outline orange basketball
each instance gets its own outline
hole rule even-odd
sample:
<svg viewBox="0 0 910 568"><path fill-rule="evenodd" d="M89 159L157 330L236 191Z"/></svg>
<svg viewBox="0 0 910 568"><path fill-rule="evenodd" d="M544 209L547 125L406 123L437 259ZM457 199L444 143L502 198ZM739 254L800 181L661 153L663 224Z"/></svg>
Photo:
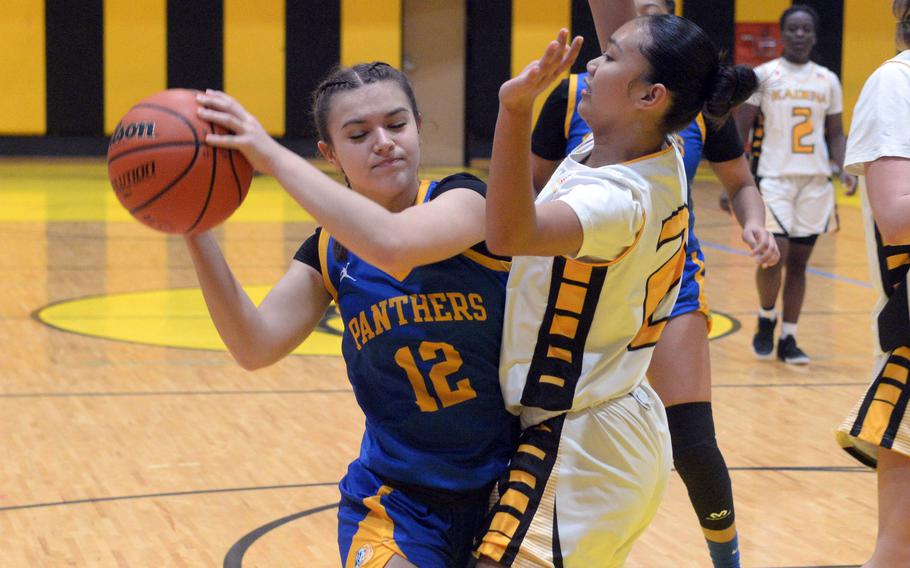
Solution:
<svg viewBox="0 0 910 568"><path fill-rule="evenodd" d="M252 176L252 167L239 151L211 147L204 142L207 132L224 133L224 129L197 117L196 90L169 89L145 98L130 109L118 124L109 144L107 158L109 179L117 197L123 205L137 220L154 229L169 233L194 233L209 229L223 222L240 206L248 191Z"/></svg>

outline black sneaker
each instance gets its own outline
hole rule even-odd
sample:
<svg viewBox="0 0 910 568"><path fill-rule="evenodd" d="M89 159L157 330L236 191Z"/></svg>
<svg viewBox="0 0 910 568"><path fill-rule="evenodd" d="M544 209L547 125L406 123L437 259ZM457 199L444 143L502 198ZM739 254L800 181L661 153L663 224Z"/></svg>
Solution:
<svg viewBox="0 0 910 568"><path fill-rule="evenodd" d="M777 347L777 356L779 360L791 365L805 365L810 362L810 358L798 347L794 336L790 335L779 339Z"/></svg>
<svg viewBox="0 0 910 568"><path fill-rule="evenodd" d="M760 359L771 359L774 348L774 329L776 325L776 319L765 318L760 316L758 318L758 328L753 338L752 345L753 352L756 357Z"/></svg>

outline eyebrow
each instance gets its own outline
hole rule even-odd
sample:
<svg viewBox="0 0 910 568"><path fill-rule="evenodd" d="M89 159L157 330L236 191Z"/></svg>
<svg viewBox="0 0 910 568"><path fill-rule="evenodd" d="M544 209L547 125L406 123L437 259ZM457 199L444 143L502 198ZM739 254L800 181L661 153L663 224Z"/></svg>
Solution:
<svg viewBox="0 0 910 568"><path fill-rule="evenodd" d="M608 41L608 44L612 45L614 47L622 54L623 50L616 40L611 37Z"/></svg>
<svg viewBox="0 0 910 568"><path fill-rule="evenodd" d="M342 129L350 125L355 124L362 124L368 121L364 118L354 118L344 122L341 126ZM402 112L408 112L408 109L405 107L399 107L387 113L383 118L388 118Z"/></svg>

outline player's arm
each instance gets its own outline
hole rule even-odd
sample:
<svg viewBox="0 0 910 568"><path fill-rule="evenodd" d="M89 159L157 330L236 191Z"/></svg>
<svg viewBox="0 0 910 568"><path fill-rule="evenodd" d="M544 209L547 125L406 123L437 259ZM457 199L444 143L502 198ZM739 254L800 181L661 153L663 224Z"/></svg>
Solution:
<svg viewBox="0 0 910 568"><path fill-rule="evenodd" d="M749 103L745 103L736 109L734 116L735 121L740 138L748 143L751 139L750 132L751 132L760 108L760 107Z"/></svg>
<svg viewBox="0 0 910 568"><path fill-rule="evenodd" d="M844 171L844 160L846 149L846 138L844 134L842 120L842 113L837 113L826 116L825 125L825 138L831 159L837 167L839 177L847 190L848 195L855 193L856 187L856 178Z"/></svg>
<svg viewBox="0 0 910 568"><path fill-rule="evenodd" d="M591 11L601 51L606 51L610 37L624 24L637 16L634 0L589 0L589 7Z"/></svg>
<svg viewBox="0 0 910 568"><path fill-rule="evenodd" d="M542 58L529 64L518 76L503 84L500 90L500 105L494 137L488 184L486 218L487 245L494 254L555 256L575 253L580 249L583 239L583 228L573 210L565 203L553 202L536 206L530 166L532 108L535 97L572 65L581 47L581 38L575 38L570 46L565 45L569 33L564 29L559 32L556 41L549 44Z"/></svg>
<svg viewBox="0 0 910 568"><path fill-rule="evenodd" d="M910 244L910 159L897 157L883 157L865 165L867 192L874 218L886 244Z"/></svg>
<svg viewBox="0 0 910 568"><path fill-rule="evenodd" d="M746 160L742 152L743 144L733 120L727 120L720 127L709 123L702 154L710 164L730 199L731 207L735 216L742 228L742 239L751 248L751 254L762 268L773 265L779 260L779 252L775 239L765 228L765 207Z"/></svg>
<svg viewBox="0 0 910 568"><path fill-rule="evenodd" d="M256 118L245 110L235 99L221 92L207 91L199 100L207 107L200 110L200 116L223 126L233 133L229 135L207 135L207 142L213 145L241 150L257 170L274 176L293 198L340 242L366 261L390 274L407 274L413 267L449 258L484 240L484 202L481 196L470 190L450 191L430 203L395 213L334 181L303 158L281 145L266 133Z"/></svg>
<svg viewBox="0 0 910 568"><path fill-rule="evenodd" d="M724 162L708 162L729 196L732 209L737 220L742 228L742 239L751 249L751 255L760 266L765 267L773 266L779 261L780 255L775 239L765 228L765 209L763 201L752 176L747 162L742 155Z"/></svg>
<svg viewBox="0 0 910 568"><path fill-rule="evenodd" d="M213 235L209 231L197 235L187 236L185 240L211 317L219 334L233 357L244 369L253 370L273 364L289 353L310 334L321 319L331 299L324 286L321 274L309 266L294 260L287 272L270 292L258 308L249 297L231 271Z"/></svg>

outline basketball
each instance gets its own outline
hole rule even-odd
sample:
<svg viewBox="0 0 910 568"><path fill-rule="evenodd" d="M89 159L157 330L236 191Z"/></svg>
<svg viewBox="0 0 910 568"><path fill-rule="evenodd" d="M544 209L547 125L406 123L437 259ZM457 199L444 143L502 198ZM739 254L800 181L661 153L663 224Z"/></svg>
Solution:
<svg viewBox="0 0 910 568"><path fill-rule="evenodd" d="M198 118L196 96L199 91L184 89L169 89L147 97L131 108L119 122L109 142L107 160L109 180L119 201L136 219L155 230L178 234L197 233L214 227L226 220L244 202L252 177L252 167L240 152L212 147L205 143L206 133L226 133L223 128Z"/></svg>

